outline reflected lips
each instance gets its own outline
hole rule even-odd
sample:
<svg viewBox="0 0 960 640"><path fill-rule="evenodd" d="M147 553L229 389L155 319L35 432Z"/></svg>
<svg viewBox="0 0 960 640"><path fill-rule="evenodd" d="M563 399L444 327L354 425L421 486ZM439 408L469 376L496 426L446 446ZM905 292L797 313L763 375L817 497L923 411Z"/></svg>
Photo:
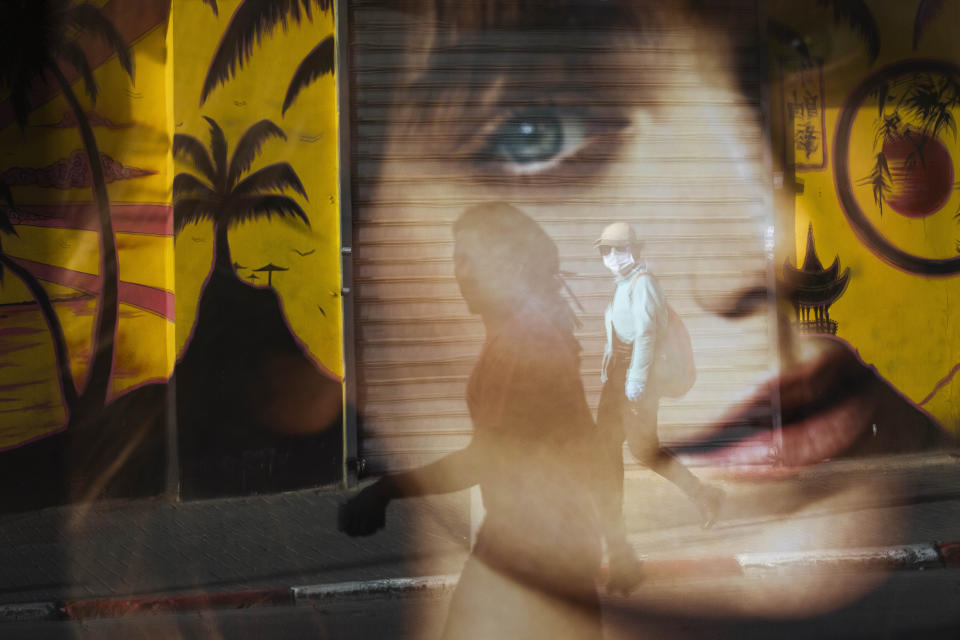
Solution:
<svg viewBox="0 0 960 640"><path fill-rule="evenodd" d="M697 464L720 467L731 474L774 478L792 475L806 467L847 453L873 425L877 404L885 389L874 369L864 364L843 341L833 338L806 338L824 343L820 356L809 362L801 363L762 385L746 401L735 406L715 423L710 435L696 442L683 446L684 456ZM754 415L768 407L778 389L782 419L781 440L778 448L770 428L754 429L731 443L731 428L739 428Z"/></svg>

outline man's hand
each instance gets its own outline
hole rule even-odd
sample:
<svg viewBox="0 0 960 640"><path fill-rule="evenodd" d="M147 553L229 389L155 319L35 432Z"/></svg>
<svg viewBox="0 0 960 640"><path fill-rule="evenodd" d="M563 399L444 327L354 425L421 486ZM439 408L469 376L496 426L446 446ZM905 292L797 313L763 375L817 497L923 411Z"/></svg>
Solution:
<svg viewBox="0 0 960 640"><path fill-rule="evenodd" d="M638 400L644 390L644 385L640 380L629 378L626 381L625 390L627 399L632 402Z"/></svg>
<svg viewBox="0 0 960 640"><path fill-rule="evenodd" d="M385 497L376 483L365 488L340 506L338 513L338 529L350 536L370 536L385 526L385 514L389 499Z"/></svg>

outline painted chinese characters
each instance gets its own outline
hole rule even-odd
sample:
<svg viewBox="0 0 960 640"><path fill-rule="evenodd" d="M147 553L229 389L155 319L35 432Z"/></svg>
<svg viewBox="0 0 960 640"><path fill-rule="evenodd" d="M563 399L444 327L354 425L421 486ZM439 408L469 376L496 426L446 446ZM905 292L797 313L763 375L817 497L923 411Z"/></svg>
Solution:
<svg viewBox="0 0 960 640"><path fill-rule="evenodd" d="M822 77L822 66L819 62L813 65L806 65L790 73L784 74L784 105L786 112L784 120L788 129L788 136L794 140L796 165L798 171L824 168L828 161L824 116L824 95Z"/></svg>

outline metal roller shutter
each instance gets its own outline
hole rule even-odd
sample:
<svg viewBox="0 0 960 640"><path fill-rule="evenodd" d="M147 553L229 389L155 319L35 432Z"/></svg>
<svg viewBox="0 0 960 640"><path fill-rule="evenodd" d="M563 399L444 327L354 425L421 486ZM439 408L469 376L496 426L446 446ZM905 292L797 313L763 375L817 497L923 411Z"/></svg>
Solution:
<svg viewBox="0 0 960 640"><path fill-rule="evenodd" d="M736 75L742 79L743 92L711 105L711 121L692 126L705 101L691 71L697 42L685 30L664 31L657 46L669 53L659 68L645 68L641 80L655 88L682 88L684 100L671 104L668 118L684 123L685 138L646 136L660 160L653 164L619 167L619 180L630 186L630 197L583 201L584 208L603 209L603 219L551 215L519 196L509 201L532 214L557 243L568 282L581 304L582 373L590 404L596 410L603 339L602 315L613 288L591 243L608 221L628 220L646 231L645 256L673 305L684 319L694 341L699 381L684 399L662 401L660 434L667 445L700 426L704 410L728 403L731 396L771 368L774 351L771 317L764 315L736 328L738 340L730 341L731 331L708 321L707 314L678 286L698 261L723 260L725 270L709 273L719 284L738 270L766 264L757 220L771 219L771 198L744 195L771 192L765 176L750 177L755 183L747 186L731 165L728 142L712 133L716 121L740 126L739 143L743 154L763 158L765 134L746 113L760 112L762 61L757 54L759 21L754 0L726 0L714 8L743 44L738 49ZM359 3L351 3L350 37L354 268L360 455L374 473L420 465L467 444L472 430L464 398L467 379L484 341L484 327L477 317L469 315L453 276L451 226L457 214L442 197L418 200L393 183L390 200L372 197L385 178L380 173L392 85L398 79L400 54L417 19L398 2L385 9ZM694 160L706 169L691 181L686 166ZM772 425L772 411L768 407L755 422ZM402 182L403 176L391 175L388 179Z"/></svg>

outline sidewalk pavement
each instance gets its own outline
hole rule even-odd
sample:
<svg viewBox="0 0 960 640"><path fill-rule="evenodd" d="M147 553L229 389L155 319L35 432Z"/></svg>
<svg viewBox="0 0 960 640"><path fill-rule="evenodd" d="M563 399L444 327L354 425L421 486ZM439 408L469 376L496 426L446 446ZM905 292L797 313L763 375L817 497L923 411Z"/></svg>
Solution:
<svg viewBox="0 0 960 640"><path fill-rule="evenodd" d="M467 516L470 496L462 494L396 502L389 507L387 529L372 538L349 538L336 530L337 507L345 498L345 492L305 490L283 494L179 503L145 500L53 508L31 513L0 516L0 604L31 603L101 598L233 592L285 588L296 585L459 572L468 549L469 527Z"/></svg>
<svg viewBox="0 0 960 640"><path fill-rule="evenodd" d="M348 492L306 490L284 494L180 503L146 500L53 508L30 513L0 516L0 620L77 619L154 611L290 604L302 599L354 597L362 594L451 589L470 547L470 495L465 493L396 502L389 507L386 530L370 538L351 539L336 531L336 511ZM626 477L626 518L634 547L648 558L645 568L648 579L668 579L704 575L735 575L787 566L829 565L838 567L922 569L955 568L960 563L960 460L954 452L823 465L788 482L805 491L816 491L852 477L902 479L902 492L877 494L875 504L857 504L856 509L886 510L896 518L900 510L909 510L919 526L880 537L879 546L786 552L775 540L783 521L777 513L778 505L758 505L751 499L752 483L723 483L729 495L721 523L709 531L699 529L694 508L676 495L676 489L646 470L631 470ZM825 513L847 508L842 504L828 504ZM710 470L697 470L704 478L716 475Z"/></svg>

